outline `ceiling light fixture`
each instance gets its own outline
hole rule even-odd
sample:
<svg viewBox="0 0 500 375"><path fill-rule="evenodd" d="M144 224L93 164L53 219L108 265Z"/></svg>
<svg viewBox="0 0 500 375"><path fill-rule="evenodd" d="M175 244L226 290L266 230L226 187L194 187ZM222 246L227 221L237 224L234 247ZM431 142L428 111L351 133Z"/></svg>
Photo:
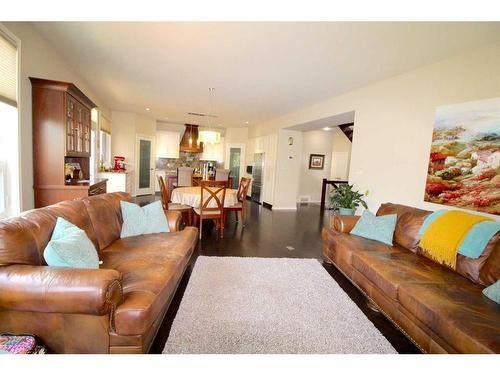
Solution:
<svg viewBox="0 0 500 375"><path fill-rule="evenodd" d="M324 127L323 129L324 131L328 131L332 129L329 127Z"/></svg>
<svg viewBox="0 0 500 375"><path fill-rule="evenodd" d="M148 107L144 108L147 110L145 111L150 111L150 108Z"/></svg>

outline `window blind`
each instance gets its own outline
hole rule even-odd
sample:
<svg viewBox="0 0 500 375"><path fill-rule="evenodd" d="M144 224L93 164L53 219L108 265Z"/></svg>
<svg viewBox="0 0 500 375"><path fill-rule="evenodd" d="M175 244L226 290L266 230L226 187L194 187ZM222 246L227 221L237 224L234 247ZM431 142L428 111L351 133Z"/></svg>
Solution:
<svg viewBox="0 0 500 375"><path fill-rule="evenodd" d="M0 100L10 105L17 106L17 48L7 37L0 32Z"/></svg>

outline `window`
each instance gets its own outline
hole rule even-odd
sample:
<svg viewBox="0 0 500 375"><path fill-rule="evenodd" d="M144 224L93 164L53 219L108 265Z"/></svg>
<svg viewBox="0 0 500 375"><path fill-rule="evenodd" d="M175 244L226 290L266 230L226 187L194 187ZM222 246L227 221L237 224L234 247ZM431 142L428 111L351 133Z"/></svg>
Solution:
<svg viewBox="0 0 500 375"><path fill-rule="evenodd" d="M106 167L112 167L111 158L111 134L108 133L104 131L100 130L100 160L104 165Z"/></svg>
<svg viewBox="0 0 500 375"><path fill-rule="evenodd" d="M98 163L98 158L96 158L96 153L97 147L95 134L99 126L98 123L99 114L99 110L94 107L91 111L91 145L90 168L90 179L92 180L96 177L95 174L99 167Z"/></svg>
<svg viewBox="0 0 500 375"><path fill-rule="evenodd" d="M0 141L0 218L12 216L18 214L20 210L19 193L19 149L17 95L18 70L17 65L17 44L13 37L10 36L6 29L0 26L0 130L1 134Z"/></svg>

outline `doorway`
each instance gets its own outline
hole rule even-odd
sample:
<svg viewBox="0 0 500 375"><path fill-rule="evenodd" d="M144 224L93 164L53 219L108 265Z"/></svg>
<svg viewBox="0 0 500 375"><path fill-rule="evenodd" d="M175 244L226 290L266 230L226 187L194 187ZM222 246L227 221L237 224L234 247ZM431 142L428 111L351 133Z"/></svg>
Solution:
<svg viewBox="0 0 500 375"><path fill-rule="evenodd" d="M226 168L230 169L230 176L233 177L233 186L230 188L236 189L238 188L240 179L244 173L245 151L245 145L237 143L228 143L226 146L226 158L225 162Z"/></svg>
<svg viewBox="0 0 500 375"><path fill-rule="evenodd" d="M137 135L136 142L136 184L136 195L145 195L154 194L154 183L153 179L155 174L154 171L155 163L153 151L154 139L152 136L142 135Z"/></svg>

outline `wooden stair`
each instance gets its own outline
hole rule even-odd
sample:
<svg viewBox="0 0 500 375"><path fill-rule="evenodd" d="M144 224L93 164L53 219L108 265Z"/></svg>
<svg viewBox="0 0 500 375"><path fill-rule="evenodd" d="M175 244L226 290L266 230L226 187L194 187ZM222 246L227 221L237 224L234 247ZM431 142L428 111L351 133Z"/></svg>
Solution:
<svg viewBox="0 0 500 375"><path fill-rule="evenodd" d="M352 143L353 137L353 133L354 123L346 123L348 124L339 125L339 127L342 131Z"/></svg>

